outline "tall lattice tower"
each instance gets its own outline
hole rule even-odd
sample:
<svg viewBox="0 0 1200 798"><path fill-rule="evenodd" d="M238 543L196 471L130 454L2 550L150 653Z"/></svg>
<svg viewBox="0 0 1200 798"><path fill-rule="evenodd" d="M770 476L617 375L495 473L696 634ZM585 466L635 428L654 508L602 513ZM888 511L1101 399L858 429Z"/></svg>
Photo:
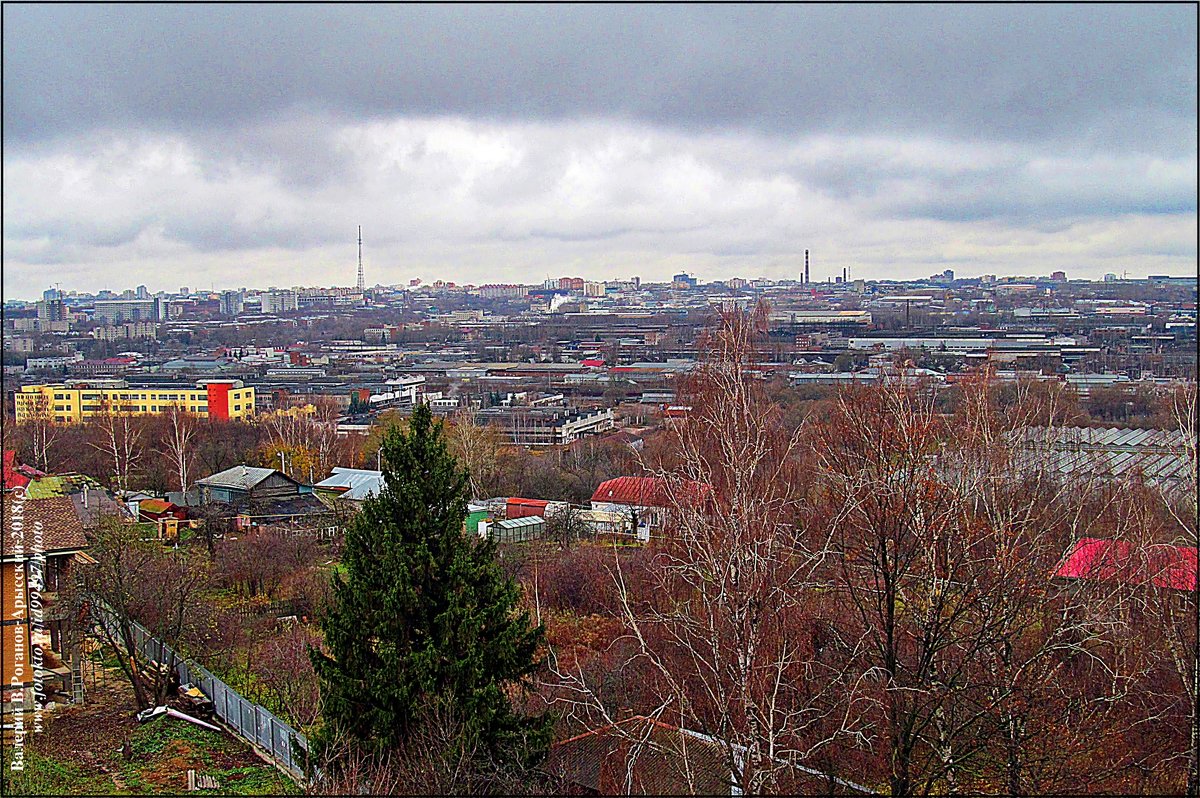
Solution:
<svg viewBox="0 0 1200 798"><path fill-rule="evenodd" d="M362 259L362 243L361 224L358 228L358 259L357 282L357 289L362 293L365 289L365 284Z"/></svg>

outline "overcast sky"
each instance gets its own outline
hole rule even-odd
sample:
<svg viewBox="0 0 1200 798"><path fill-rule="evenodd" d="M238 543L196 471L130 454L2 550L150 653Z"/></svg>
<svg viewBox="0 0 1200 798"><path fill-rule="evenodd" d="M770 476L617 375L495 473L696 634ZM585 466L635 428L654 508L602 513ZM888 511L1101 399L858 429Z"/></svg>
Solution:
<svg viewBox="0 0 1200 798"><path fill-rule="evenodd" d="M547 276L663 279L682 269L707 279L795 276L809 247L814 277L912 278L938 272L1099 276L1106 272L1197 274L1197 8L1189 5L689 6L3 6L4 284L7 296L33 297L56 281L66 289L350 285L355 281L356 226L362 224L367 284L443 279L461 282L539 282Z"/></svg>

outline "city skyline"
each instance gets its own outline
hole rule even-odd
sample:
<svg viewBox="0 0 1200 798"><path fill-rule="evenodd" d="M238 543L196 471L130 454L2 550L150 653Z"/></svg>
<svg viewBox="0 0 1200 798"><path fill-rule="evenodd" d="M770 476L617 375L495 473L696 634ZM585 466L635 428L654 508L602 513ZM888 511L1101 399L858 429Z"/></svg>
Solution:
<svg viewBox="0 0 1200 798"><path fill-rule="evenodd" d="M314 290L357 290L356 286L336 283L325 285L299 283L274 285L229 284L209 286L170 286L154 287L143 284L135 286L108 286L95 290L83 290L58 284L46 286L35 295L21 296L6 294L5 302L30 303L40 301L48 290L57 290L64 299L72 296L144 299L160 295L179 296L184 289L191 295L233 292L266 293L272 291ZM446 281L436 277L388 284L367 282L364 289L368 293L376 287L398 290L413 290L445 285L457 288L478 288L490 286L516 285L538 288L563 279L581 279L594 284L622 284L637 279L644 285L668 285L674 276L659 280L646 280L637 275L615 276L593 280L578 276L552 275L541 280L509 283L473 283ZM983 278L1002 282L1039 281L1053 280L1103 282L1140 282L1160 276L1176 280L1190 275L1159 275L1149 272L1115 274L1107 273L1098 278L1079 277L1068 274L1063 278L1054 278L1062 270L1054 270L1048 274L961 274L950 268L953 279L971 281ZM850 285L859 280L869 284L899 283L906 284L920 284L945 279L943 272L907 280L850 274L844 284L841 274L815 276L809 281L814 287ZM763 275L749 276L739 274L698 281L702 285L714 285L739 280L746 284L762 281L777 284L804 283L802 266L798 274L777 278L769 278ZM686 271L681 274L698 279Z"/></svg>
<svg viewBox="0 0 1200 798"><path fill-rule="evenodd" d="M963 276L1066 273L1095 280L1108 273L1196 274L1196 14L1188 7L903 7L601 8L87 7L6 6L4 60L5 294L36 298L51 280L89 291L130 284L354 285L356 228L363 224L366 284L404 284L414 277L469 283L538 283L546 274L662 281L683 270L707 282L736 276L794 280L806 249L814 251L813 280L849 272L875 279L917 279L950 267Z"/></svg>

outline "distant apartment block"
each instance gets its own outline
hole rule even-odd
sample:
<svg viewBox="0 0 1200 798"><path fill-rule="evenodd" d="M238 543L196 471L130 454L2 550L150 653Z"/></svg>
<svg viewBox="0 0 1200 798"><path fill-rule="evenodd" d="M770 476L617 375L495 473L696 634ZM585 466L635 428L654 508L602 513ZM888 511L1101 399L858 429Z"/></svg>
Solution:
<svg viewBox="0 0 1200 798"><path fill-rule="evenodd" d="M480 297L485 298L519 298L525 296L527 292L527 288L523 285L509 284L489 284L480 286L479 293Z"/></svg>
<svg viewBox="0 0 1200 798"><path fill-rule="evenodd" d="M110 411L138 415L161 413L177 406L202 418L231 419L251 417L255 411L255 388L244 386L240 380L201 380L194 387L162 386L151 388L131 388L122 380L93 380L24 386L14 397L15 418L18 423L34 418L48 416L59 423L77 423Z"/></svg>
<svg viewBox="0 0 1200 798"><path fill-rule="evenodd" d="M131 322L118 325L107 325L95 328L90 332L91 336L99 340L110 341L133 339L152 339L157 337L159 325L152 322Z"/></svg>
<svg viewBox="0 0 1200 798"><path fill-rule="evenodd" d="M61 298L49 298L37 303L37 318L39 322L57 322L69 320L69 316L64 302Z"/></svg>
<svg viewBox="0 0 1200 798"><path fill-rule="evenodd" d="M149 298L145 299L130 299L96 300L94 304L94 320L99 323L110 324L119 324L125 322L150 321L158 321L164 318L165 302L158 298Z"/></svg>
<svg viewBox="0 0 1200 798"><path fill-rule="evenodd" d="M275 314L298 311L298 293L290 290L273 290L261 294L262 313L267 314Z"/></svg>
<svg viewBox="0 0 1200 798"><path fill-rule="evenodd" d="M244 311L245 305L245 296L242 291L223 291L220 298L220 313L225 316L235 316L239 315Z"/></svg>

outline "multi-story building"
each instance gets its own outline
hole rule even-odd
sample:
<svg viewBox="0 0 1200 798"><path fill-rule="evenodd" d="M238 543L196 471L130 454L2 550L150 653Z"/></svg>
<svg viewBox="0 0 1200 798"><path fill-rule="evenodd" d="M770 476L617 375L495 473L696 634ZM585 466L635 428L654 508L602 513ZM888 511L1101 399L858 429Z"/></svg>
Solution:
<svg viewBox="0 0 1200 798"><path fill-rule="evenodd" d="M130 339L156 338L159 325L152 322L132 322L119 325L110 325L94 328L90 333L92 337L101 340L110 341Z"/></svg>
<svg viewBox="0 0 1200 798"><path fill-rule="evenodd" d="M486 284L479 287L479 295L483 298L500 298L509 297L518 298L524 296L527 292L525 285L509 284Z"/></svg>
<svg viewBox="0 0 1200 798"><path fill-rule="evenodd" d="M66 356L52 356L32 358L28 358L26 362L26 368L31 370L40 369L61 369L72 364L84 360L81 352L75 352Z"/></svg>
<svg viewBox="0 0 1200 798"><path fill-rule="evenodd" d="M104 300L97 299L94 304L94 321L109 324L138 321L158 321L162 319L164 302L156 297L145 299L126 299Z"/></svg>
<svg viewBox="0 0 1200 798"><path fill-rule="evenodd" d="M72 380L62 384L25 385L14 397L15 416L17 423L41 416L48 416L59 423L77 423L107 412L116 412L137 415L160 413L176 407L204 418L233 419L251 417L255 411L255 388L244 386L240 380L200 380L193 387L159 386L151 388L130 388L124 380Z"/></svg>
<svg viewBox="0 0 1200 798"><path fill-rule="evenodd" d="M243 292L230 290L222 292L220 300L220 311L222 315L229 316L236 316L241 314L244 309L245 301Z"/></svg>
<svg viewBox="0 0 1200 798"><path fill-rule="evenodd" d="M295 312L298 308L298 293L291 290L273 290L261 294L262 313L267 314L275 314L287 312Z"/></svg>
<svg viewBox="0 0 1200 798"><path fill-rule="evenodd" d="M691 276L686 273L681 273L672 276L672 286L677 289L693 289L697 287L698 282L697 278Z"/></svg>
<svg viewBox="0 0 1200 798"><path fill-rule="evenodd" d="M37 318L39 322L53 322L66 321L68 317L64 300L60 298L49 298L37 303Z"/></svg>

